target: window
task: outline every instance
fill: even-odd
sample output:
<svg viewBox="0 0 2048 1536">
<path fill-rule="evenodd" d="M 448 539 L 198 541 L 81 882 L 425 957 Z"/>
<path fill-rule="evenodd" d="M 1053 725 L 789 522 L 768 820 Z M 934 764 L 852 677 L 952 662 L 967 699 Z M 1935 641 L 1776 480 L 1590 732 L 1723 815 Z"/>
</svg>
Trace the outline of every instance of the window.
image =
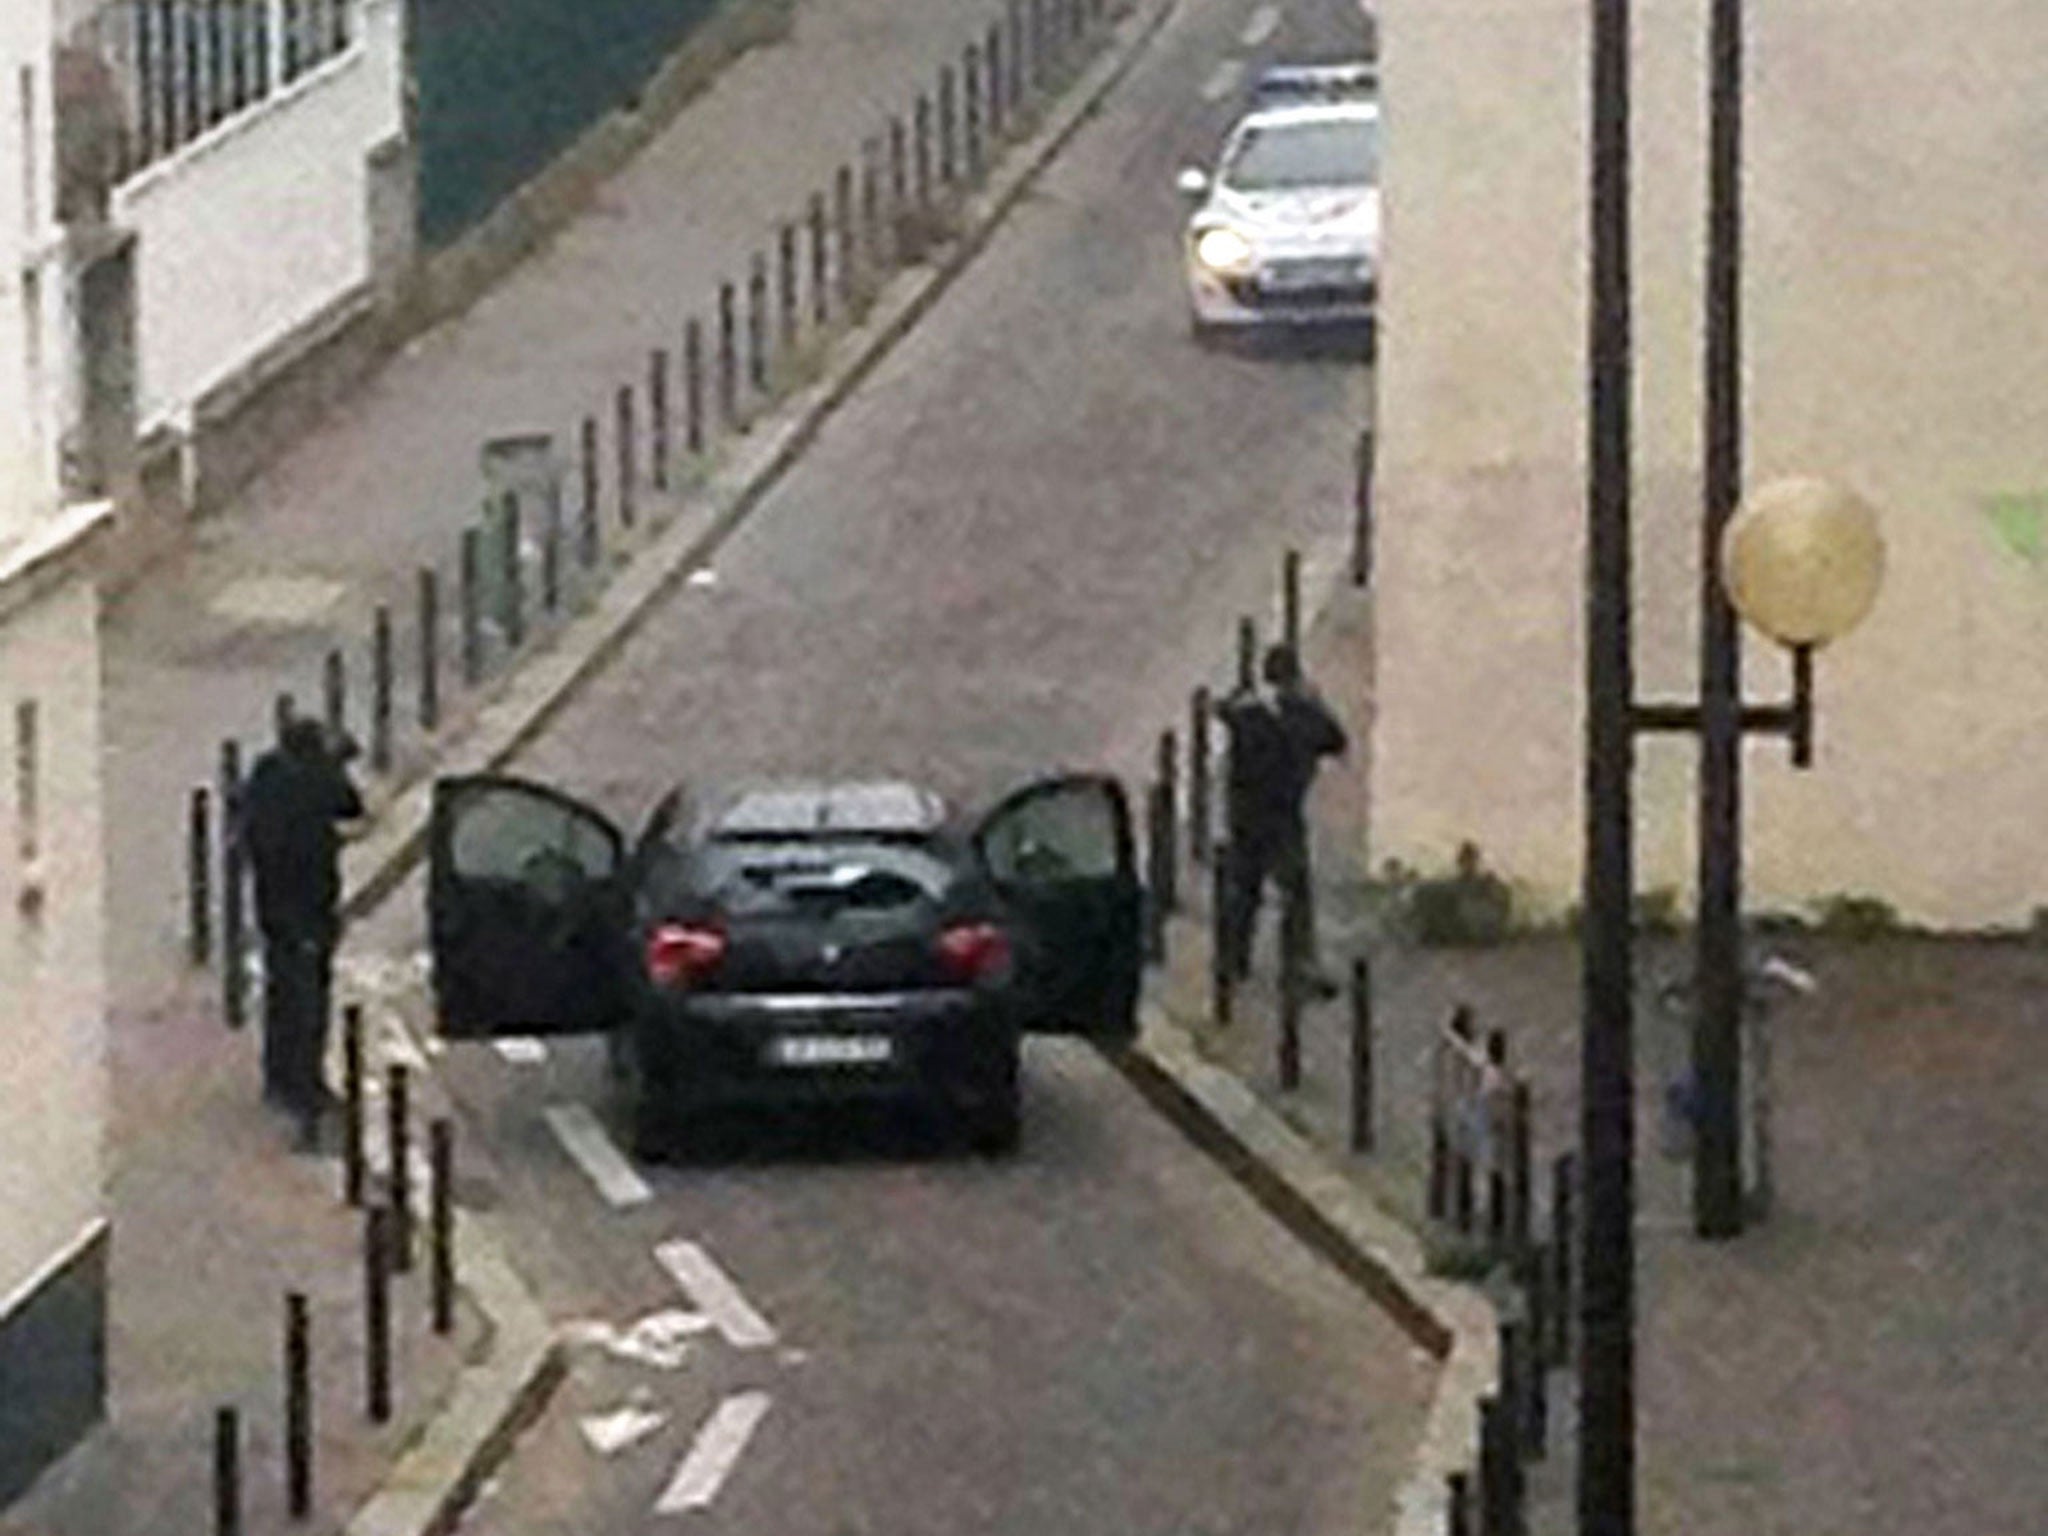
<svg viewBox="0 0 2048 1536">
<path fill-rule="evenodd" d="M 566 862 L 587 878 L 602 879 L 614 873 L 617 852 L 602 828 L 584 814 L 564 804 L 522 791 L 486 789 L 464 800 L 457 815 L 451 844 L 452 868 L 462 879 L 519 882 Z"/>
<path fill-rule="evenodd" d="M 1368 116 L 1245 127 L 1222 169 L 1222 180 L 1232 189 L 1243 192 L 1273 191 L 1322 186 L 1353 186 L 1373 183 L 1378 179 L 1380 138 L 1378 118 Z"/>
<path fill-rule="evenodd" d="M 1069 880 L 1098 880 L 1119 874 L 1122 836 L 1115 802 L 1099 783 L 1079 780 L 1036 793 L 999 813 L 988 826 L 982 839 L 982 853 L 992 878 L 1005 886 Z"/>
</svg>

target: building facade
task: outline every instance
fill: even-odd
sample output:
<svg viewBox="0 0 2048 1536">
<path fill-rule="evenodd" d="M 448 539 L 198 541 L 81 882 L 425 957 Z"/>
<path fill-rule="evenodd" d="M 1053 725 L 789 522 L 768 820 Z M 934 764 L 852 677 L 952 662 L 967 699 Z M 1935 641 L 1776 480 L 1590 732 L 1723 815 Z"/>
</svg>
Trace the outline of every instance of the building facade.
<svg viewBox="0 0 2048 1536">
<path fill-rule="evenodd" d="M 80 157 L 60 112 L 59 17 L 49 3 L 0 5 L 0 246 L 8 275 L 0 305 L 0 1505 L 18 1493 L 100 1416 L 105 1396 L 107 1228 L 102 1142 L 105 1113 L 98 613 L 95 568 L 112 521 L 111 499 L 127 474 L 130 242 L 97 213 L 90 161 Z"/>
</svg>

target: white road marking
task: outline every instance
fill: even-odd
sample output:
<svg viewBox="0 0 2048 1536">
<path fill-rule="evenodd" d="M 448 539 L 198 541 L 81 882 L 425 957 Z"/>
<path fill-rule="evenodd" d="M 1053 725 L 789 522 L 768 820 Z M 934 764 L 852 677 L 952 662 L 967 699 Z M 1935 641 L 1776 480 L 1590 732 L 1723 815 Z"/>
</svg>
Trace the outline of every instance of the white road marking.
<svg viewBox="0 0 2048 1536">
<path fill-rule="evenodd" d="M 526 1065 L 543 1063 L 547 1058 L 548 1051 L 545 1043 L 541 1039 L 531 1036 L 498 1038 L 493 1043 L 494 1050 L 508 1063 Z"/>
<path fill-rule="evenodd" d="M 1221 100 L 1235 90 L 1243 71 L 1243 63 L 1235 59 L 1226 59 L 1218 64 L 1201 88 L 1201 94 L 1204 100 L 1213 103 Z"/>
<path fill-rule="evenodd" d="M 666 1413 L 629 1405 L 605 1413 L 585 1415 L 579 1421 L 579 1427 L 587 1444 L 599 1455 L 611 1456 L 641 1441 L 664 1425 L 670 1416 Z"/>
<path fill-rule="evenodd" d="M 700 567 L 690 572 L 685 584 L 695 587 L 709 587 L 717 584 L 718 578 L 715 569 L 708 567 Z"/>
<path fill-rule="evenodd" d="M 666 1371 L 677 1370 L 689 1360 L 691 1338 L 714 1327 L 713 1321 L 703 1313 L 669 1310 L 647 1315 L 622 1332 L 611 1324 L 601 1320 L 576 1321 L 564 1326 L 560 1333 L 565 1342 L 575 1346 L 602 1348 L 615 1356 Z"/>
<path fill-rule="evenodd" d="M 1252 12 L 1241 35 L 1242 45 L 1248 48 L 1258 47 L 1268 40 L 1278 28 L 1281 18 L 1280 7 L 1268 4 L 1260 6 Z"/>
<path fill-rule="evenodd" d="M 609 1204 L 621 1207 L 650 1201 L 652 1191 L 607 1136 L 594 1114 L 586 1106 L 575 1104 L 547 1106 L 542 1115 L 566 1151 L 592 1181 Z"/>
<path fill-rule="evenodd" d="M 760 1348 L 775 1343 L 775 1331 L 741 1294 L 738 1288 L 699 1245 L 683 1239 L 661 1244 L 656 1250 L 657 1260 L 735 1348 Z"/>
<path fill-rule="evenodd" d="M 654 1509 L 657 1514 L 672 1515 L 709 1507 L 771 1403 L 766 1392 L 750 1391 L 727 1397 L 704 1425 Z"/>
</svg>

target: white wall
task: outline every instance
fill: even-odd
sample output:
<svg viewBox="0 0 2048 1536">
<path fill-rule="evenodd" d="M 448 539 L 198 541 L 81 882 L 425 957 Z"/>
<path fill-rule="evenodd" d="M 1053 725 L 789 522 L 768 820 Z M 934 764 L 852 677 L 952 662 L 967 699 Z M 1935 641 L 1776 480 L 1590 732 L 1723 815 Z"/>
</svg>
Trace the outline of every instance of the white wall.
<svg viewBox="0 0 2048 1536">
<path fill-rule="evenodd" d="M 0 582 L 0 1000 L 0 1241 L 0 1305 L 101 1215 L 103 1206 L 102 1126 L 106 1093 L 103 1057 L 102 856 L 97 599 L 90 581 L 73 580 L 9 614 L 10 593 Z M 16 760 L 16 710 L 22 700 L 37 701 L 39 854 L 32 868 L 22 862 Z M 21 911 L 21 892 L 33 881 L 46 893 L 40 915 L 32 920 Z"/>
<path fill-rule="evenodd" d="M 357 8 L 355 41 L 346 52 L 130 179 L 114 194 L 115 219 L 136 231 L 140 422 L 146 430 L 167 420 L 180 423 L 198 397 L 370 277 L 366 155 L 402 127 L 401 7 L 393 0 L 367 0 Z"/>
<path fill-rule="evenodd" d="M 53 195 L 49 15 L 44 7 L 16 2 L 0 5 L 0 262 L 0 447 L 0 542 L 25 532 L 32 517 L 54 506 L 55 467 L 48 344 L 64 302 L 58 267 L 40 259 L 50 239 Z M 28 70 L 28 100 L 23 99 L 23 69 Z"/>
</svg>

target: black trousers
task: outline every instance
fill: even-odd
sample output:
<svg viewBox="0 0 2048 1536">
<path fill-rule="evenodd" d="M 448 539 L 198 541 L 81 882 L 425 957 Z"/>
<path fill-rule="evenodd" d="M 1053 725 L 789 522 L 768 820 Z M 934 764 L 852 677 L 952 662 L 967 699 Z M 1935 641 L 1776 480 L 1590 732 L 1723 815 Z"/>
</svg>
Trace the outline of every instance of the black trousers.
<svg viewBox="0 0 2048 1536">
<path fill-rule="evenodd" d="M 335 939 L 331 931 L 286 930 L 264 934 L 264 1000 L 263 1063 L 265 1094 L 301 1115 L 316 1111 L 326 1099 L 323 1072 L 329 1021 Z"/>
<path fill-rule="evenodd" d="M 1241 980 L 1249 974 L 1251 956 L 1264 890 L 1269 881 L 1277 887 L 1282 899 L 1283 920 L 1290 908 L 1296 914 L 1297 930 L 1281 936 L 1283 945 L 1292 942 L 1302 960 L 1313 970 L 1316 960 L 1311 873 L 1305 825 L 1298 821 L 1249 836 L 1234 836 L 1229 846 L 1226 887 L 1228 901 L 1224 929 L 1230 973 Z"/>
</svg>

